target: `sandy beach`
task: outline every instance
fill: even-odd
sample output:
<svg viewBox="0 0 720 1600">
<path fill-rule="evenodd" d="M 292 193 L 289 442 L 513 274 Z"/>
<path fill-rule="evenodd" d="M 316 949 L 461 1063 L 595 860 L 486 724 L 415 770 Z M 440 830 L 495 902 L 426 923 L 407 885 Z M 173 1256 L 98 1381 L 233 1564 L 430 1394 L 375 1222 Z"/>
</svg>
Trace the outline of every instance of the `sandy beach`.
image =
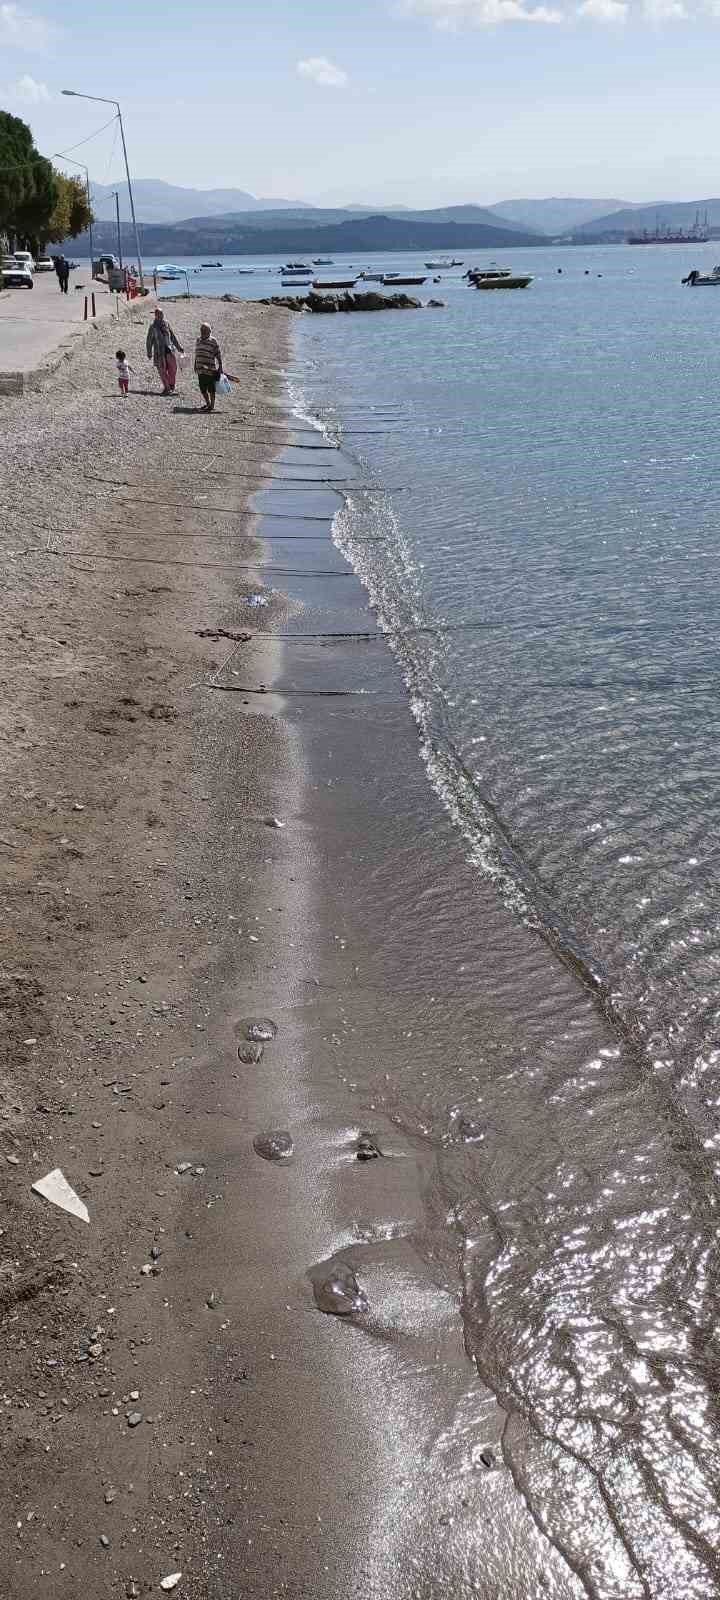
<svg viewBox="0 0 720 1600">
<path fill-rule="evenodd" d="M 498 1449 L 505 1418 L 464 1349 L 461 1263 L 431 1219 L 447 1217 L 453 1165 L 443 1175 L 421 1128 L 400 1127 L 392 1092 L 413 1071 L 420 1082 L 444 986 L 436 952 L 413 947 L 413 904 L 392 912 L 408 964 L 398 973 L 382 961 L 383 886 L 425 849 L 433 829 L 453 829 L 428 788 L 428 840 L 403 836 L 402 794 L 425 780 L 400 675 L 381 644 L 372 667 L 353 648 L 272 641 L 300 616 L 316 630 L 330 591 L 369 626 L 364 594 L 335 549 L 304 543 L 303 496 L 333 465 L 289 416 L 284 387 L 290 320 L 281 311 L 197 301 L 169 306 L 169 318 L 187 348 L 207 307 L 238 387 L 206 418 L 188 367 L 176 398 L 162 399 L 143 354 L 147 307 L 123 322 L 123 343 L 135 372 L 127 402 L 116 394 L 113 327 L 96 329 L 39 393 L 6 400 L 2 487 L 7 630 L 0 665 L 3 687 L 3 880 L 0 1308 L 3 1348 L 3 1543 L 12 1556 L 7 1600 L 148 1595 L 179 1571 L 177 1593 L 191 1600 L 284 1597 L 577 1596 L 584 1591 L 528 1515 Z M 30 1185 L 57 1166 L 89 1208 L 89 1226 L 46 1203 Z M 323 1284 L 354 1271 L 367 1306 L 348 1318 L 322 1312 Z M 459 839 L 447 859 L 457 895 L 472 895 L 473 920 L 494 916 L 492 891 L 473 888 Z M 248 496 L 270 477 L 287 480 L 274 500 L 289 526 L 257 517 Z M 291 1159 L 267 1161 L 254 1142 L 275 1130 L 291 1135 Z M 327 688 L 369 681 L 378 701 L 327 700 Z M 367 1129 L 383 1156 L 358 1161 L 358 1137 Z M 274 1023 L 256 1060 L 252 1023 Z"/>
</svg>

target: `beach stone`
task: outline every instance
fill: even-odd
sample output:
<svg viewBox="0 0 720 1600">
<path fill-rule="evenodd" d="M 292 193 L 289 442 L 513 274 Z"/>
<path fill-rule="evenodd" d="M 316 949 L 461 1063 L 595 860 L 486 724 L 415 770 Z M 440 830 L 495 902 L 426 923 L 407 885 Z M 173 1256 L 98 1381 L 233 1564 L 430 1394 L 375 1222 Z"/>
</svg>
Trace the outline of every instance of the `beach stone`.
<svg viewBox="0 0 720 1600">
<path fill-rule="evenodd" d="M 326 1278 L 314 1280 L 313 1284 L 314 1298 L 319 1309 L 328 1315 L 345 1316 L 364 1313 L 369 1310 L 369 1303 L 351 1267 L 339 1265 Z"/>
<path fill-rule="evenodd" d="M 257 1064 L 261 1061 L 264 1054 L 264 1047 L 262 1043 L 248 1042 L 244 1042 L 238 1048 L 238 1057 L 241 1062 L 248 1065 Z"/>
<path fill-rule="evenodd" d="M 265 1160 L 277 1162 L 287 1160 L 293 1154 L 294 1146 L 292 1138 L 288 1132 L 279 1130 L 273 1130 L 263 1134 L 257 1135 L 253 1142 L 254 1151 Z"/>
<path fill-rule="evenodd" d="M 474 1119 L 461 1116 L 458 1121 L 458 1132 L 463 1142 L 470 1143 L 481 1142 L 485 1137 L 485 1129 L 482 1123 Z"/>
<path fill-rule="evenodd" d="M 135 1428 L 143 1421 L 143 1413 L 139 1411 L 131 1411 L 126 1414 L 126 1420 L 129 1428 Z"/>
<path fill-rule="evenodd" d="M 278 1028 L 273 1020 L 266 1018 L 249 1018 L 244 1024 L 245 1038 L 250 1041 L 263 1042 L 272 1041 L 277 1036 Z"/>
<path fill-rule="evenodd" d="M 381 1152 L 372 1134 L 368 1132 L 361 1132 L 358 1139 L 357 1145 L 356 1158 L 360 1161 L 367 1161 L 376 1159 L 381 1156 Z"/>
</svg>

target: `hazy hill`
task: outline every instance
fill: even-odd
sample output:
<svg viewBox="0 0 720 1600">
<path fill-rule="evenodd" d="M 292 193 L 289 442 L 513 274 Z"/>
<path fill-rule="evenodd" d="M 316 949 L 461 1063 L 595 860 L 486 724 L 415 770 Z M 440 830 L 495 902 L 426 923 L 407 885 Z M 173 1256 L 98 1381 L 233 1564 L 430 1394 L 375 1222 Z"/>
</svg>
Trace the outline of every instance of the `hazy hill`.
<svg viewBox="0 0 720 1600">
<path fill-rule="evenodd" d="M 573 229 L 573 236 L 577 239 L 587 239 L 613 237 L 624 238 L 628 233 L 641 232 L 646 229 L 650 232 L 655 231 L 656 227 L 687 230 L 693 227 L 698 213 L 702 221 L 707 210 L 710 228 L 720 229 L 720 198 L 680 202 L 661 202 L 615 211 L 597 218 L 581 227 Z"/>
<path fill-rule="evenodd" d="M 278 211 L 290 209 L 300 212 L 305 210 L 303 202 L 272 199 L 260 199 L 240 189 L 216 189 L 202 190 L 171 185 L 160 179 L 134 179 L 133 188 L 137 220 L 141 222 L 171 223 L 181 221 L 190 215 L 202 217 L 231 212 L 262 212 L 268 209 Z M 130 210 L 126 184 L 108 185 L 90 182 L 94 209 L 98 219 L 112 219 L 114 215 L 114 194 L 117 187 L 120 197 L 121 219 L 130 219 Z"/>
<path fill-rule="evenodd" d="M 379 215 L 309 226 L 295 218 L 271 228 L 257 227 L 255 215 L 243 218 L 191 218 L 173 226 L 147 224 L 142 227 L 142 247 L 146 261 L 171 260 L 184 255 L 284 255 L 309 258 L 318 254 L 345 254 L 354 252 L 425 251 L 431 254 L 462 251 L 468 252 L 542 242 L 538 236 L 494 225 L 421 220 Z M 95 228 L 96 248 L 115 249 L 115 232 L 112 224 L 100 223 Z M 134 253 L 129 228 L 123 228 L 124 247 L 130 257 Z M 87 239 L 75 241 L 69 248 L 79 254 L 87 252 Z"/>
<path fill-rule="evenodd" d="M 490 207 L 491 212 L 502 218 L 507 223 L 513 222 L 533 231 L 545 233 L 554 238 L 575 230 L 594 219 L 625 208 L 628 203 L 618 200 L 570 198 L 548 198 L 504 201 Z"/>
</svg>

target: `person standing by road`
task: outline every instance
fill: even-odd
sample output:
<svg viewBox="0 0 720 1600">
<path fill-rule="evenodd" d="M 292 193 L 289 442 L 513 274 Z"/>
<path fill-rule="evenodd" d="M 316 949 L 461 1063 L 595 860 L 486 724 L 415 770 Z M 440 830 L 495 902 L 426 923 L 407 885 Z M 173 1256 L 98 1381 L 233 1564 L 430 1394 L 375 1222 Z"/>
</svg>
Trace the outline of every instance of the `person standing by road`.
<svg viewBox="0 0 720 1600">
<path fill-rule="evenodd" d="M 148 359 L 153 361 L 163 386 L 162 391 L 163 395 L 174 394 L 176 386 L 177 366 L 175 351 L 183 355 L 184 351 L 173 330 L 167 321 L 161 308 L 157 308 L 152 322 L 148 330 L 146 345 Z"/>
<path fill-rule="evenodd" d="M 217 341 L 212 334 L 210 324 L 202 323 L 200 327 L 200 333 L 195 346 L 194 368 L 205 404 L 203 409 L 212 414 L 215 408 L 217 383 L 223 371 L 222 355 Z"/>
</svg>

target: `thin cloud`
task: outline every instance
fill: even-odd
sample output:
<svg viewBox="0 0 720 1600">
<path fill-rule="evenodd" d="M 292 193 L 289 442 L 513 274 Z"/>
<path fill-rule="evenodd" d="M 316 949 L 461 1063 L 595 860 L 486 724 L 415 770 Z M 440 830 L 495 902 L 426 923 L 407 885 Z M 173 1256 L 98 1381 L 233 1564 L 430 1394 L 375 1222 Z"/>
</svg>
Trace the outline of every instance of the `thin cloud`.
<svg viewBox="0 0 720 1600">
<path fill-rule="evenodd" d="M 0 3 L 0 44 L 10 47 L 32 50 L 42 50 L 48 42 L 51 31 L 50 25 L 42 18 L 34 16 L 24 11 L 15 3 Z"/>
<path fill-rule="evenodd" d="M 657 26 L 713 16 L 720 20 L 720 0 L 580 0 L 563 0 L 561 5 L 532 4 L 532 0 L 395 0 L 395 12 L 407 18 L 425 19 L 440 30 L 457 31 L 466 28 L 491 28 L 505 23 L 524 22 L 547 24 L 571 23 L 576 18 L 604 25 L 631 22 L 651 24 Z"/>
<path fill-rule="evenodd" d="M 466 26 L 478 28 L 490 27 L 513 22 L 525 22 L 555 25 L 565 21 L 565 14 L 560 9 L 543 5 L 526 5 L 523 0 L 402 0 L 401 9 L 404 15 L 427 18 L 440 29 L 453 30 Z"/>
<path fill-rule="evenodd" d="M 26 74 L 22 76 L 15 82 L 0 91 L 0 98 L 7 104 L 16 104 L 28 106 L 37 106 L 51 101 L 53 97 L 47 85 Z"/>
<path fill-rule="evenodd" d="M 297 62 L 296 71 L 300 76 L 312 81 L 322 87 L 339 88 L 345 87 L 349 81 L 348 73 L 325 57 L 319 56 L 304 59 Z"/>
<path fill-rule="evenodd" d="M 585 0 L 578 8 L 578 15 L 604 24 L 623 24 L 627 21 L 629 9 L 627 0 Z"/>
</svg>

